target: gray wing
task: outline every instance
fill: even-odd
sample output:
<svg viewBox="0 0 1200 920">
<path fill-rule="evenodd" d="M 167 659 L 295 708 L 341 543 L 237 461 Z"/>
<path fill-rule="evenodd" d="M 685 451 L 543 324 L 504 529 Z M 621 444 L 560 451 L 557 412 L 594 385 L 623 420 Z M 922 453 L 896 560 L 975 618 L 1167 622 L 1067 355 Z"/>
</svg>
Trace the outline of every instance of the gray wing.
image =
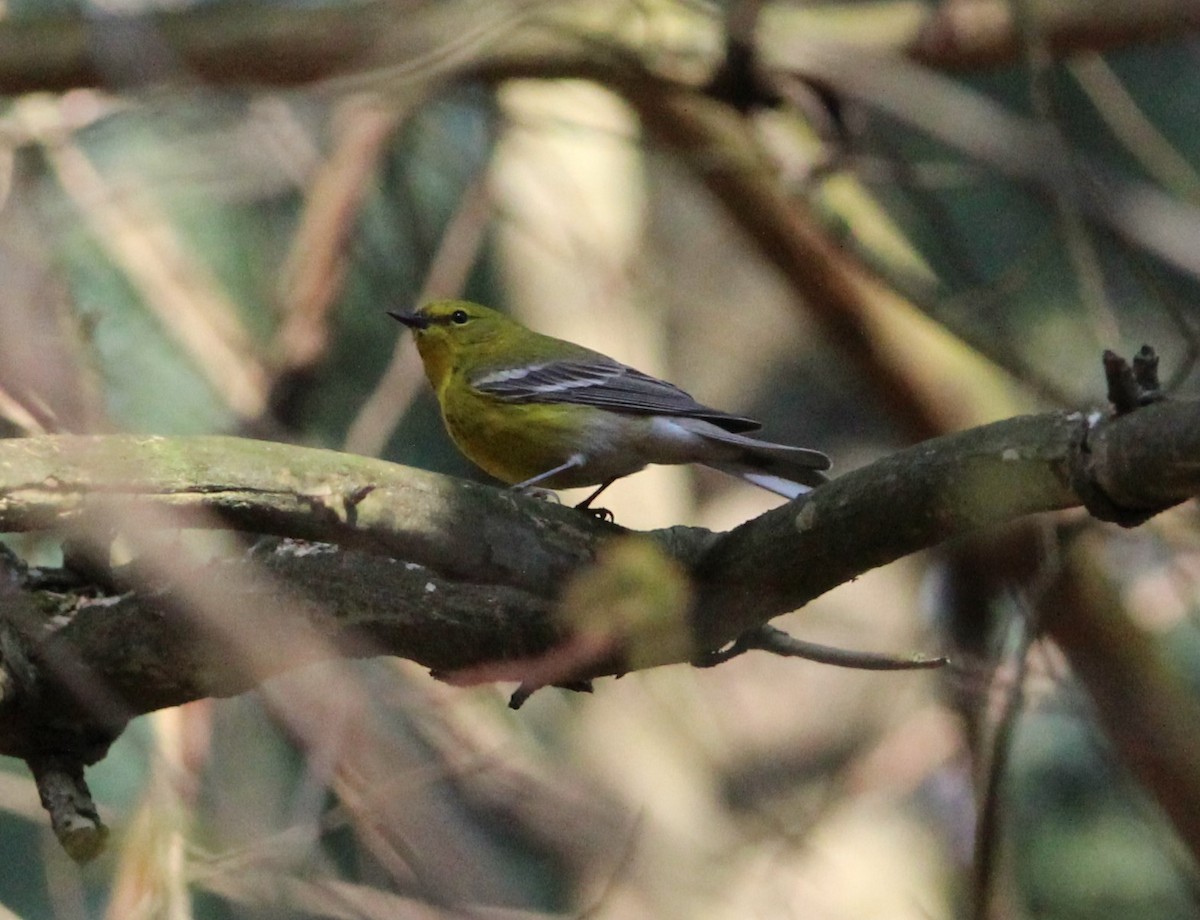
<svg viewBox="0 0 1200 920">
<path fill-rule="evenodd" d="M 476 390 L 506 401 L 533 403 L 568 403 L 600 407 L 637 414 L 659 414 L 701 418 L 731 432 L 757 430 L 761 423 L 749 418 L 724 413 L 701 404 L 680 388 L 615 361 L 597 355 L 597 359 L 555 361 L 483 373 L 470 382 Z"/>
</svg>

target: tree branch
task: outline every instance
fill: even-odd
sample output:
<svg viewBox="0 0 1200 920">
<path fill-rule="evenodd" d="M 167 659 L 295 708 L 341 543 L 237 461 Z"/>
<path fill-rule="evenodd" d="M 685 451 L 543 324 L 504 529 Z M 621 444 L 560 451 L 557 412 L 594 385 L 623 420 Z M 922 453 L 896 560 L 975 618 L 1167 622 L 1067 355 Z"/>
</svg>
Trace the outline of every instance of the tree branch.
<svg viewBox="0 0 1200 920">
<path fill-rule="evenodd" d="M 1059 510 L 1083 504 L 1082 486 L 1093 484 L 1126 509 L 1158 509 L 1198 493 L 1200 470 L 1185 471 L 1184 456 L 1200 457 L 1200 403 L 1175 403 L 1156 406 L 1094 425 L 1080 413 L 1055 413 L 1015 418 L 926 442 L 838 478 L 814 492 L 807 501 L 783 505 L 720 537 L 694 568 L 701 583 L 695 623 L 702 647 L 716 647 L 766 619 L 802 605 L 866 571 L 952 537 L 1042 511 Z M 1161 478 L 1151 483 L 1152 470 Z"/>
<path fill-rule="evenodd" d="M 1057 58 L 1088 50 L 1104 51 L 1186 34 L 1200 28 L 1200 8 L 1187 0 L 1145 0 L 1136 4 L 1102 4 L 1086 0 L 1050 0 L 1033 5 L 1033 26 L 1043 38 L 1049 52 Z M 905 50 L 908 56 L 925 65 L 946 70 L 973 69 L 1011 65 L 1021 54 L 1021 37 L 1013 5 L 1006 0 L 955 0 L 937 5 Z"/>
<path fill-rule="evenodd" d="M 212 528 L 217 520 L 230 529 L 328 542 L 425 564 L 451 578 L 506 585 L 536 593 L 553 590 L 569 572 L 590 559 L 599 540 L 620 530 L 572 510 L 509 492 L 355 455 L 231 437 L 164 438 L 131 436 L 81 437 L 13 439 L 0 442 L 0 533 L 61 527 L 82 515 L 133 499 L 171 510 L 179 523 Z"/>
<path fill-rule="evenodd" d="M 0 441 L 0 532 L 55 529 L 63 533 L 119 533 L 135 548 L 135 563 L 112 572 L 108 590 L 52 579 L 12 561 L 0 617 L 0 752 L 22 756 L 52 778 L 79 776 L 68 795 L 53 794 L 64 843 L 86 858 L 104 839 L 79 771 L 98 759 L 132 716 L 198 698 L 239 693 L 275 674 L 322 658 L 397 654 L 444 673 L 538 659 L 562 648 L 570 620 L 553 614 L 554 601 L 605 542 L 629 532 L 571 508 L 362 457 L 239 438 L 45 437 Z M 771 619 L 874 567 L 952 537 L 1033 513 L 1076 507 L 1094 495 L 1139 517 L 1200 493 L 1200 402 L 1159 402 L 1116 418 L 1060 413 L 1015 418 L 924 443 L 853 472 L 724 534 L 677 527 L 648 534 L 691 575 L 693 651 L 712 652 Z M 176 552 L 147 535 L 182 526 L 221 527 L 341 545 L 279 544 L 200 567 L 179 565 Z M 570 679 L 617 673 L 631 667 L 619 646 Z"/>
<path fill-rule="evenodd" d="M 555 636 L 542 615 L 573 572 L 588 563 L 602 543 L 627 531 L 564 506 L 371 459 L 287 445 L 219 437 L 171 439 L 112 436 L 14 439 L 0 442 L 0 532 L 63 527 L 111 503 L 160 505 L 181 516 L 174 521 L 335 543 L 370 555 L 293 557 L 273 552 L 263 562 L 314 604 L 302 611 L 322 634 L 357 633 L 376 643 L 378 652 L 407 656 L 438 669 L 464 668 L 491 658 L 526 656 L 548 650 Z M 1023 516 L 1081 505 L 1080 483 L 1102 491 L 1113 503 L 1133 511 L 1159 509 L 1200 493 L 1200 402 L 1165 402 L 1113 419 L 1085 419 L 1079 412 L 1020 417 L 930 441 L 868 465 L 722 535 L 694 528 L 671 528 L 649 534 L 692 573 L 697 593 L 693 614 L 699 650 L 711 650 L 871 569 L 954 536 Z M 127 688 L 156 706 L 176 704 L 192 694 L 239 692 L 231 676 L 194 675 L 195 684 L 156 694 L 142 681 Z M 91 613 L 98 618 L 130 617 L 118 633 L 132 636 L 143 600 L 131 596 Z M 95 639 L 81 619 L 55 634 L 85 650 Z M 428 567 L 429 573 L 372 559 L 383 555 Z M 122 651 L 114 644 L 98 672 L 118 667 Z M 146 624 L 165 637 L 171 624 Z M 246 597 L 251 613 L 264 601 Z M 179 682 L 188 669 L 172 669 Z"/>
<path fill-rule="evenodd" d="M 0 23 L 0 92 L 9 95 L 133 83 L 142 85 L 191 79 L 212 86 L 294 87 L 333 79 L 361 77 L 373 70 L 425 62 L 427 75 L 442 69 L 444 51 L 462 39 L 462 24 L 478 20 L 477 7 L 445 3 L 416 12 L 401 0 L 373 0 L 344 6 L 312 7 L 220 5 L 133 16 L 67 15 L 9 18 Z M 1200 25 L 1197 7 L 1186 0 L 1143 0 L 1138 4 L 1039 3 L 1036 25 L 1052 54 L 1061 56 L 1085 50 L 1101 51 L 1194 32 Z M 1013 64 L 1020 47 L 1012 12 L 1005 0 L 959 0 L 934 7 L 918 30 L 897 34 L 893 50 L 929 67 L 952 70 Z M 493 29 L 526 13 L 522 4 L 498 7 Z M 513 51 L 492 34 L 486 43 L 490 57 L 501 57 Z M 145 55 L 146 35 L 166 54 Z M 539 45 L 545 51 L 546 35 L 541 34 Z"/>
</svg>

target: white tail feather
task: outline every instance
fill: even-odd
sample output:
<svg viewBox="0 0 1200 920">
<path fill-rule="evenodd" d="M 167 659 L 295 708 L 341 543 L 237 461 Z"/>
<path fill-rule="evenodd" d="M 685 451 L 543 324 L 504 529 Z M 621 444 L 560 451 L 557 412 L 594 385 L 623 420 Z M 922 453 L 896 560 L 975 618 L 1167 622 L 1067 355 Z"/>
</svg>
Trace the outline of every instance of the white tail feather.
<svg viewBox="0 0 1200 920">
<path fill-rule="evenodd" d="M 790 500 L 812 491 L 811 487 L 787 480 L 781 477 L 759 472 L 739 471 L 733 474 L 752 484 L 782 496 Z"/>
</svg>

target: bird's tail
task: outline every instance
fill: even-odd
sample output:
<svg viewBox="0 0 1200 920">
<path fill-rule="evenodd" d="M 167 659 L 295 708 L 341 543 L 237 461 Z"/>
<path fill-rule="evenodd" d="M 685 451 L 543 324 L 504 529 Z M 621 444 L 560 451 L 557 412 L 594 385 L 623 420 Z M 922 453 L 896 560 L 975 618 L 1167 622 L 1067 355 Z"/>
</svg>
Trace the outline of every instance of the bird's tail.
<svg viewBox="0 0 1200 920">
<path fill-rule="evenodd" d="M 794 498 L 829 480 L 822 472 L 830 468 L 831 462 L 825 454 L 815 450 L 761 441 L 739 434 L 722 431 L 718 433 L 705 433 L 705 437 L 736 449 L 728 459 L 724 458 L 703 461 L 704 465 L 714 468 L 790 499 Z"/>
</svg>

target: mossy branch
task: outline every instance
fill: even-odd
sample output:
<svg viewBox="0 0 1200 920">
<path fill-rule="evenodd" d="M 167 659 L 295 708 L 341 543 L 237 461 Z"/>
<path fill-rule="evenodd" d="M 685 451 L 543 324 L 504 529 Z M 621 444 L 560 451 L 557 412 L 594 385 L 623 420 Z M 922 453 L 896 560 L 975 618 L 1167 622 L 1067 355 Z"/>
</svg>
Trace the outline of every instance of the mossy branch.
<svg viewBox="0 0 1200 920">
<path fill-rule="evenodd" d="M 281 672 L 325 657 L 378 655 L 404 656 L 439 671 L 463 671 L 551 656 L 565 636 L 552 608 L 572 574 L 586 566 L 605 542 L 629 532 L 568 507 L 371 459 L 321 450 L 234 438 L 63 437 L 0 440 L 0 532 L 50 530 L 96 546 L 119 534 L 136 556 L 105 588 L 57 583 L 11 559 L 0 633 L 0 751 L 35 762 L 94 763 L 133 715 L 199 698 L 240 693 Z M 877 566 L 954 537 L 1031 514 L 1085 505 L 1102 517 L 1130 525 L 1200 492 L 1200 402 L 1161 402 L 1113 419 L 1065 412 L 1015 418 L 926 442 L 860 469 L 726 533 L 675 527 L 647 534 L 684 567 L 692 584 L 693 650 L 707 652 Z M 187 526 L 319 541 L 327 546 L 280 544 L 198 566 L 182 563 L 164 535 Z M 93 817 L 81 771 L 54 770 L 45 775 L 78 776 L 81 788 L 44 798 L 67 809 L 54 823 L 89 838 L 75 850 L 92 854 Z M 581 678 L 629 669 L 620 655 L 595 660 Z"/>
<path fill-rule="evenodd" d="M 556 637 L 544 614 L 572 573 L 590 561 L 604 542 L 628 532 L 568 507 L 368 458 L 288 445 L 224 437 L 176 438 L 101 436 L 16 439 L 0 442 L 0 532 L 55 529 L 62 533 L 116 511 L 140 528 L 211 527 L 330 543 L 355 553 L 272 554 L 222 561 L 213 566 L 262 566 L 294 595 L 298 618 L 329 638 L 350 631 L 375 643 L 375 652 L 406 656 L 438 669 L 464 668 L 486 661 L 546 652 Z M 947 539 L 1026 515 L 1080 506 L 1098 491 L 1136 520 L 1200 492 L 1200 402 L 1155 404 L 1120 418 L 1090 421 L 1078 412 L 1018 417 L 923 443 L 838 478 L 806 498 L 779 507 L 725 534 L 679 527 L 649 533 L 692 574 L 697 592 L 693 616 L 697 648 L 711 649 L 876 567 Z M 142 679 L 128 683 L 132 712 L 245 689 L 244 679 L 187 674 L 196 661 L 167 667 L 181 688 L 164 693 Z M 123 618 L 122 635 L 138 635 L 139 608 L 149 602 L 135 595 L 88 613 L 88 617 Z M 100 637 L 74 621 L 55 635 L 77 642 L 80 659 L 91 661 Z M 125 696 L 119 648 L 113 647 L 96 672 Z M 262 611 L 265 601 L 257 596 L 246 598 L 247 616 Z M 156 506 L 171 513 L 159 519 L 136 515 Z M 214 569 L 207 577 L 229 585 L 231 577 Z M 170 628 L 147 620 L 146 629 Z"/>
</svg>

